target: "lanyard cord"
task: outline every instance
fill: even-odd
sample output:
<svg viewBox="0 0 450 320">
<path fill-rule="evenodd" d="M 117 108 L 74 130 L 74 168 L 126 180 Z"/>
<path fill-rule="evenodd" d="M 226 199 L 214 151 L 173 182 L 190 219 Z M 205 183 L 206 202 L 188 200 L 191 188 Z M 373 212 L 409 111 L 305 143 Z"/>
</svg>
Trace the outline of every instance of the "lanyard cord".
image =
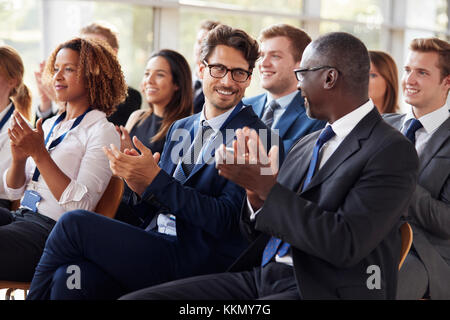
<svg viewBox="0 0 450 320">
<path fill-rule="evenodd" d="M 92 109 L 90 106 L 84 113 L 76 118 L 71 128 L 67 131 L 51 142 L 50 147 L 49 145 L 48 150 L 50 150 L 54 148 L 62 142 L 69 131 L 70 131 L 79 125 L 87 113 L 91 111 Z M 46 146 L 50 138 L 55 127 L 65 118 L 67 112 L 63 112 L 57 119 L 54 123 L 45 140 L 45 144 Z M 37 167 L 36 168 L 34 172 L 32 180 L 37 182 L 40 175 L 40 173 Z"/>
</svg>

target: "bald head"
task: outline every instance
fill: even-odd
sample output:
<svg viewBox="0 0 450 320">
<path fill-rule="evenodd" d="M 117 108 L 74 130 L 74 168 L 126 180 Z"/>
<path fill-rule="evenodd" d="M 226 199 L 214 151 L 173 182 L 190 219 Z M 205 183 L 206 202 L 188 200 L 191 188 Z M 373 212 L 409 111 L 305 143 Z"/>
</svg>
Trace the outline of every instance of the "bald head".
<svg viewBox="0 0 450 320">
<path fill-rule="evenodd" d="M 322 36 L 311 43 L 312 48 L 315 52 L 315 56 L 322 65 L 327 65 L 332 66 L 338 69 L 345 84 L 354 92 L 368 92 L 370 60 L 367 48 L 361 40 L 350 34 L 342 32 L 334 32 Z"/>
</svg>

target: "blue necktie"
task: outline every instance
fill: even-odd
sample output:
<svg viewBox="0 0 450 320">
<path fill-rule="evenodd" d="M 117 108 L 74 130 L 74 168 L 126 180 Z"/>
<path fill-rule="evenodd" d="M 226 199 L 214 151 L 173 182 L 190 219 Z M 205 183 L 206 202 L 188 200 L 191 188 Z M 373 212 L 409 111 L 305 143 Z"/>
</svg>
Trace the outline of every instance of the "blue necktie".
<svg viewBox="0 0 450 320">
<path fill-rule="evenodd" d="M 309 166 L 305 180 L 303 184 L 302 190 L 304 190 L 311 180 L 317 168 L 318 164 L 319 152 L 322 146 L 330 139 L 336 134 L 332 129 L 331 126 L 327 126 L 322 132 L 319 137 L 315 144 L 312 157 Z M 281 257 L 285 255 L 288 251 L 290 247 L 290 243 L 284 242 L 281 246 L 279 250 L 278 249 L 283 240 L 275 237 L 271 237 L 266 246 L 263 253 L 262 263 L 261 266 L 266 265 L 277 253 Z"/>
<path fill-rule="evenodd" d="M 413 119 L 409 125 L 407 129 L 404 134 L 414 145 L 415 143 L 415 134 L 417 130 L 423 127 L 423 126 L 419 120 L 415 119 Z"/>
</svg>

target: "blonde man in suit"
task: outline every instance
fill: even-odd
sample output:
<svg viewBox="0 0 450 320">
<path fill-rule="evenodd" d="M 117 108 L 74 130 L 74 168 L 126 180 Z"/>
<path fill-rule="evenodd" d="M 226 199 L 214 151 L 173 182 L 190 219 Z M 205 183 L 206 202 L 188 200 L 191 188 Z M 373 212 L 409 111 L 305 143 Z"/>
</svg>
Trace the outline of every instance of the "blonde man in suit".
<svg viewBox="0 0 450 320">
<path fill-rule="evenodd" d="M 447 102 L 448 93 L 450 86 L 450 43 L 436 38 L 414 39 L 410 45 L 410 51 L 405 65 L 402 81 L 402 86 L 405 102 L 412 106 L 406 114 L 400 115 L 386 115 L 384 120 L 403 132 L 414 144 L 419 156 L 420 164 L 418 180 L 411 204 L 409 208 L 409 218 L 413 231 L 413 245 L 399 273 L 398 294 L 398 299 L 419 299 L 423 297 L 434 299 L 450 299 L 450 127 L 449 106 Z"/>
</svg>

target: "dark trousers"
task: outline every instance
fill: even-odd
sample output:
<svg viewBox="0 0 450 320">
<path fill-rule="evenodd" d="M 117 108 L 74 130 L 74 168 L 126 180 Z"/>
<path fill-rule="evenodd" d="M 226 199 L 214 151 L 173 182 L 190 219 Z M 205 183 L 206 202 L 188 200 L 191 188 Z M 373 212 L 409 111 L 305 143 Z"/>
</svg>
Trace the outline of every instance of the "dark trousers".
<svg viewBox="0 0 450 320">
<path fill-rule="evenodd" d="M 35 272 L 28 297 L 28 299 L 115 299 L 127 293 L 157 284 L 181 278 L 186 270 L 195 269 L 196 266 L 187 265 L 183 262 L 185 254 L 177 243 L 176 237 L 168 236 L 153 232 L 147 232 L 142 229 L 83 210 L 77 210 L 63 214 L 55 226 L 49 237 L 43 254 Z M 67 283 L 74 283 L 75 275 L 74 266 L 80 273 L 79 289 Z"/>
<path fill-rule="evenodd" d="M 31 282 L 35 268 L 42 254 L 46 240 L 55 223 L 55 221 L 45 216 L 26 210 L 22 209 L 12 212 L 6 209 L 0 208 L 0 280 Z"/>
<path fill-rule="evenodd" d="M 0 199 L 0 208 L 8 209 L 9 210 L 11 206 L 11 201 L 4 199 Z"/>
<path fill-rule="evenodd" d="M 144 289 L 125 295 L 120 299 L 127 300 L 256 300 L 298 300 L 300 298 L 292 266 L 274 262 L 271 262 L 264 267 L 256 267 L 251 271 L 232 273 L 222 273 L 193 277 L 170 282 Z"/>
<path fill-rule="evenodd" d="M 418 300 L 424 297 L 428 290 L 428 285 L 429 281 L 427 272 L 424 265 L 413 248 L 408 254 L 399 272 L 398 276 L 397 299 L 402 300 Z"/>
</svg>

